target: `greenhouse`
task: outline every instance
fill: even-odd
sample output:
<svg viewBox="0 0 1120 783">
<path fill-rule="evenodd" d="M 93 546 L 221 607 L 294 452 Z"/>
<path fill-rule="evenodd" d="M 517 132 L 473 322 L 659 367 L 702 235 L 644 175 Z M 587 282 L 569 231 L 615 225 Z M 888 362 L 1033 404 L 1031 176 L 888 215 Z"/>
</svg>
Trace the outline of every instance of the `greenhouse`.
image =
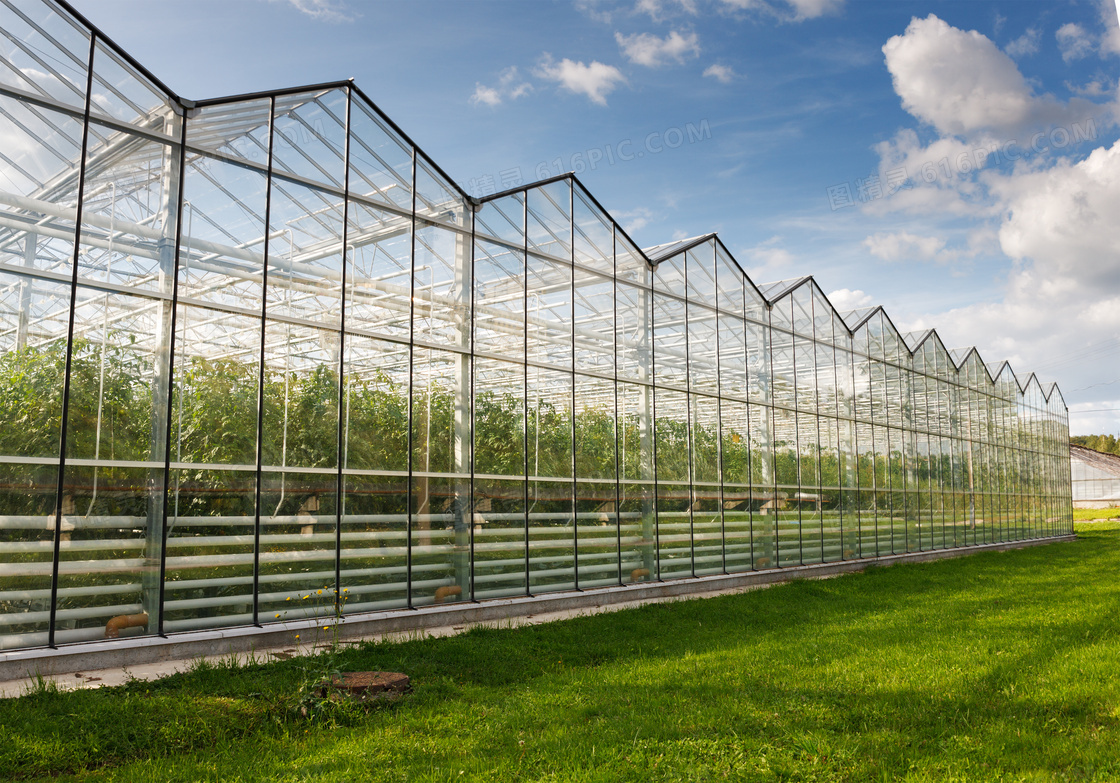
<svg viewBox="0 0 1120 783">
<path fill-rule="evenodd" d="M 50 647 L 110 638 L 268 624 L 313 611 L 293 600 L 315 590 L 345 597 L 348 614 L 762 570 L 1068 535 L 1072 530 L 1067 410 L 1058 389 L 968 349 L 949 350 L 934 331 L 901 334 L 882 308 L 838 313 L 811 277 L 756 285 L 716 235 L 640 249 L 572 174 L 480 199 L 469 197 L 350 81 L 196 102 L 178 97 L 70 8 L 50 0 L 0 1 L 0 649 Z"/>
</svg>

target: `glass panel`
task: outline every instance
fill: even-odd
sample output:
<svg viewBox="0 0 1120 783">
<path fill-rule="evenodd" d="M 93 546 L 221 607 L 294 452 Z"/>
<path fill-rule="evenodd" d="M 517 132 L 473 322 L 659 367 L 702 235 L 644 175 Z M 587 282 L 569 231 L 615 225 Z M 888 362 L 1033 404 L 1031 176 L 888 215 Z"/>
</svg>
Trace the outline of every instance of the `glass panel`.
<svg viewBox="0 0 1120 783">
<path fill-rule="evenodd" d="M 120 630 L 121 636 L 154 633 L 158 623 L 159 593 L 159 565 L 162 547 L 163 468 L 152 469 L 102 465 L 97 467 L 69 464 L 64 479 L 65 492 L 61 500 L 60 547 L 55 639 L 58 644 L 105 639 L 109 620 L 124 615 L 147 615 L 138 626 Z"/>
<path fill-rule="evenodd" d="M 659 389 L 656 393 L 656 434 L 657 500 L 659 571 L 661 578 L 671 578 L 692 574 L 690 453 L 688 396 L 682 393 Z"/>
<path fill-rule="evenodd" d="M 475 595 L 477 599 L 522 595 L 528 594 L 527 572 L 528 568 L 527 525 L 525 498 L 526 485 L 524 480 L 504 480 L 476 478 L 474 484 L 473 536 Z"/>
<path fill-rule="evenodd" d="M 526 468 L 525 455 L 525 369 L 523 365 L 476 357 L 474 364 L 474 416 L 475 472 L 481 474 L 524 476 Z"/>
<path fill-rule="evenodd" d="M 470 253 L 469 237 L 438 226 L 418 222 L 415 234 L 415 262 L 413 278 L 413 338 L 445 346 L 453 346 L 465 350 L 469 349 L 471 308 Z"/>
<path fill-rule="evenodd" d="M 73 257 L 77 195 L 77 172 L 81 149 L 81 122 L 66 115 L 0 96 L 0 138 L 4 139 L 3 154 L 8 160 L 0 187 L 0 263 L 46 270 L 68 275 Z M 44 190 L 47 184 L 64 170 L 70 170 L 61 187 Z"/>
<path fill-rule="evenodd" d="M 432 220 L 458 226 L 469 227 L 466 206 L 462 198 L 451 184 L 447 183 L 419 153 L 416 157 L 416 173 L 415 208 L 417 216 L 423 216 Z"/>
<path fill-rule="evenodd" d="M 622 583 L 646 582 L 657 578 L 656 547 L 657 537 L 654 510 L 654 489 L 651 483 L 636 484 L 619 484 L 619 494 Z"/>
<path fill-rule="evenodd" d="M 615 303 L 616 307 L 615 326 L 617 359 L 616 364 L 617 378 L 645 382 L 652 382 L 651 319 L 651 293 L 648 289 L 640 288 L 616 282 L 615 289 Z"/>
<path fill-rule="evenodd" d="M 351 201 L 348 212 L 346 291 L 346 317 L 348 330 L 356 329 L 406 339 L 410 331 L 409 282 L 412 253 L 412 220 Z M 279 248 L 285 247 L 282 239 Z"/>
<path fill-rule="evenodd" d="M 572 378 L 570 374 L 529 367 L 527 371 L 528 396 L 527 421 L 527 441 L 528 473 L 529 477 L 572 478 L 573 449 L 572 438 Z"/>
<path fill-rule="evenodd" d="M 641 251 L 627 239 L 616 225 L 615 231 L 616 275 L 618 280 L 647 287 L 651 285 L 651 272 L 649 265 Z"/>
<path fill-rule="evenodd" d="M 663 260 L 658 263 L 653 273 L 653 285 L 656 290 L 683 297 L 686 289 L 685 272 L 685 254 L 679 254 Z"/>
<path fill-rule="evenodd" d="M 407 606 L 408 598 L 407 562 L 408 482 L 405 476 L 345 475 L 340 557 L 343 610 L 348 613 L 385 610 Z"/>
<path fill-rule="evenodd" d="M 687 326 L 687 353 L 689 369 L 689 387 L 691 391 L 703 391 L 714 395 L 720 392 L 718 354 L 721 347 L 718 343 L 716 327 L 716 312 L 704 306 L 688 303 L 687 308 L 688 321 Z"/>
<path fill-rule="evenodd" d="M 114 118 L 121 121 L 143 125 L 157 132 L 165 131 L 164 123 L 171 119 L 172 113 L 168 99 L 160 90 L 99 40 L 95 46 L 93 82 L 90 107 L 92 113 Z"/>
<path fill-rule="evenodd" d="M 412 205 L 412 149 L 390 130 L 373 109 L 365 105 L 363 101 L 355 96 L 352 102 L 350 122 L 351 140 L 349 154 L 350 170 L 349 187 L 352 194 L 408 210 Z"/>
<path fill-rule="evenodd" d="M 573 340 L 572 267 L 530 255 L 528 263 L 527 297 L 528 345 L 528 359 L 569 369 L 572 365 Z"/>
<path fill-rule="evenodd" d="M 744 276 L 736 263 L 720 246 L 716 244 L 716 279 L 718 291 L 717 306 L 721 309 L 733 314 L 741 316 L 744 312 L 745 301 L 744 290 Z"/>
<path fill-rule="evenodd" d="M 121 133 L 104 131 L 112 145 L 110 149 L 96 148 L 91 150 L 87 163 L 83 206 L 79 274 L 84 278 L 171 294 L 177 217 L 176 194 L 165 191 L 178 183 L 178 147 L 160 144 Z"/>
<path fill-rule="evenodd" d="M 716 303 L 716 289 L 714 251 L 714 243 L 709 242 L 687 251 L 686 256 L 687 297 L 690 300 L 714 307 Z"/>
<path fill-rule="evenodd" d="M 563 180 L 532 189 L 527 192 L 527 230 L 529 246 L 544 254 L 568 261 L 572 258 L 571 237 L 572 233 L 570 184 L 568 180 Z"/>
<path fill-rule="evenodd" d="M 576 589 L 575 539 L 576 531 L 574 523 L 573 486 L 571 482 L 530 481 L 528 485 L 529 575 L 530 591 L 535 594 L 551 591 Z"/>
<path fill-rule="evenodd" d="M 575 380 L 576 415 L 575 420 L 575 457 L 576 475 L 582 479 L 614 479 L 616 475 L 615 448 L 616 441 L 615 422 L 615 388 L 613 383 L 606 380 L 576 375 Z"/>
<path fill-rule="evenodd" d="M 408 432 L 408 346 L 352 335 L 347 335 L 346 344 L 345 390 L 343 428 L 344 465 L 351 469 L 407 471 L 408 466 L 407 442 Z"/>
<path fill-rule="evenodd" d="M 575 369 L 592 371 L 607 375 L 613 375 L 615 366 L 614 344 L 615 330 L 614 296 L 614 282 L 597 276 L 576 268 L 575 273 L 575 295 L 574 300 L 575 322 Z"/>
<path fill-rule="evenodd" d="M 0 58 L 11 66 L 0 69 L 0 82 L 32 94 L 48 97 L 79 110 L 83 110 L 89 51 L 89 34 L 64 14 L 58 14 L 52 5 L 45 3 L 24 3 L 21 9 L 7 5 L 0 6 L 0 28 L 6 32 L 0 40 Z"/>
<path fill-rule="evenodd" d="M 473 520 L 468 521 L 470 481 L 461 477 L 413 476 L 409 536 L 412 560 L 409 592 L 412 606 L 468 600 L 470 595 L 469 538 Z"/>
<path fill-rule="evenodd" d="M 575 211 L 575 262 L 609 275 L 614 273 L 613 231 L 609 219 L 593 206 L 584 196 L 581 191 L 577 190 L 574 201 Z"/>
<path fill-rule="evenodd" d="M 620 583 L 618 515 L 614 512 L 617 506 L 616 485 L 612 482 L 579 482 L 576 486 L 577 556 L 579 584 L 580 589 L 615 586 Z"/>
<path fill-rule="evenodd" d="M 470 448 L 469 425 L 471 412 L 469 391 L 470 371 L 470 358 L 466 355 L 434 349 L 415 347 L 413 353 L 411 420 L 412 436 L 412 471 L 428 473 L 467 473 L 470 463 Z M 443 488 L 450 492 L 453 488 L 449 486 Z"/>
<path fill-rule="evenodd" d="M 338 464 L 339 383 L 338 378 L 340 342 L 339 333 L 269 320 L 266 325 L 264 401 L 263 410 L 263 464 L 267 466 L 313 468 L 335 468 Z M 277 478 L 282 494 L 284 477 L 282 472 Z"/>
<path fill-rule="evenodd" d="M 271 102 L 266 98 L 203 107 L 196 110 L 187 122 L 187 143 L 189 148 L 218 153 L 255 164 L 263 170 L 268 164 L 269 127 Z M 220 225 L 224 226 L 226 221 L 220 221 Z M 188 164 L 192 156 L 188 155 Z"/>
<path fill-rule="evenodd" d="M 687 368 L 688 346 L 688 337 L 685 302 L 676 298 L 654 293 L 653 319 L 655 348 L 654 353 L 655 373 L 656 383 L 660 386 L 672 386 L 687 390 L 688 378 Z"/>
<path fill-rule="evenodd" d="M 347 96 L 343 89 L 294 94 L 277 97 L 275 103 L 273 155 L 273 169 L 275 174 L 290 173 L 314 182 L 329 185 L 341 190 L 344 180 L 345 129 Z M 314 220 L 315 213 L 313 207 L 308 213 L 308 218 Z"/>
<path fill-rule="evenodd" d="M 266 178 L 261 172 L 213 158 L 198 155 L 188 157 L 184 194 L 183 228 L 179 262 L 179 297 L 224 304 L 241 310 L 261 307 L 264 259 L 266 187 Z"/>
<path fill-rule="evenodd" d="M 513 244 L 520 248 L 524 246 L 525 198 L 524 193 L 515 193 L 505 197 L 485 202 L 475 217 L 476 236 L 500 239 Z"/>
<path fill-rule="evenodd" d="M 475 351 L 498 354 L 512 360 L 523 360 L 525 355 L 525 275 L 523 254 L 504 246 L 476 240 L 474 266 Z"/>
<path fill-rule="evenodd" d="M 340 198 L 325 191 L 295 185 L 280 179 L 273 179 L 270 214 L 271 230 L 268 246 L 268 314 L 277 316 L 304 319 L 338 327 L 341 316 L 343 218 L 344 206 Z M 351 296 L 358 288 L 351 283 Z"/>
</svg>

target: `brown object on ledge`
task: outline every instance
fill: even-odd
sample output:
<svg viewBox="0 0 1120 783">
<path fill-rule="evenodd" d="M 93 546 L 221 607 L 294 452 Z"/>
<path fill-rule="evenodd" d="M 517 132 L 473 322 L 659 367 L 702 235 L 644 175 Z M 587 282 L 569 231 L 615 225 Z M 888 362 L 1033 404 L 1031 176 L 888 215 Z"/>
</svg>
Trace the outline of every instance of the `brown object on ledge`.
<svg viewBox="0 0 1120 783">
<path fill-rule="evenodd" d="M 148 614 L 144 613 L 117 616 L 110 619 L 106 625 L 105 632 L 105 638 L 119 638 L 121 630 L 128 628 L 146 626 L 148 623 Z"/>
<path fill-rule="evenodd" d="M 437 604 L 452 596 L 461 596 L 462 590 L 460 586 L 455 585 L 453 586 L 444 586 L 437 589 L 435 593 L 435 600 Z"/>
</svg>

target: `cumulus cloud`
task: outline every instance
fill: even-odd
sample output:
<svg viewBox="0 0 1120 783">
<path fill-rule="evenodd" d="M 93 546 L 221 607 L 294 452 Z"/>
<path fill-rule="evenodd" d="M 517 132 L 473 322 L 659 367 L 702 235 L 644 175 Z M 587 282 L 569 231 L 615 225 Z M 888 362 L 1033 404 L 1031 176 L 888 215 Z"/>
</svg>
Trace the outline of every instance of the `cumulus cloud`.
<svg viewBox="0 0 1120 783">
<path fill-rule="evenodd" d="M 1084 119 L 1100 108 L 1078 97 L 1065 104 L 1047 95 L 1036 95 L 1011 58 L 982 33 L 957 29 L 932 14 L 925 19 L 913 18 L 904 34 L 891 37 L 883 48 L 887 66 L 903 106 L 912 115 L 931 125 L 944 135 L 967 136 L 984 132 L 1011 134 L 1032 126 Z"/>
<path fill-rule="evenodd" d="M 550 55 L 546 54 L 534 72 L 539 78 L 556 82 L 563 88 L 573 93 L 585 95 L 593 102 L 603 106 L 607 105 L 606 96 L 622 84 L 626 84 L 626 79 L 616 67 L 593 61 L 589 64 L 565 58 L 558 63 L 554 62 Z"/>
<path fill-rule="evenodd" d="M 937 237 L 916 235 L 905 231 L 891 233 L 887 232 L 880 232 L 866 238 L 863 243 L 872 255 L 889 262 L 922 261 L 936 260 L 945 248 L 945 240 Z"/>
<path fill-rule="evenodd" d="M 724 84 L 729 84 L 737 78 L 735 71 L 729 66 L 717 63 L 711 65 L 703 71 L 703 76 L 715 79 Z"/>
<path fill-rule="evenodd" d="M 874 304 L 873 297 L 858 289 L 854 290 L 845 288 L 827 293 L 827 297 L 837 311 L 843 314 L 850 311 L 872 306 Z"/>
<path fill-rule="evenodd" d="M 698 36 L 694 31 L 683 35 L 675 30 L 663 39 L 649 33 L 643 33 L 626 36 L 616 32 L 615 38 L 623 53 L 630 62 L 648 67 L 657 67 L 673 62 L 682 63 L 687 59 L 699 56 L 700 50 Z"/>
<path fill-rule="evenodd" d="M 526 95 L 532 91 L 532 85 L 521 78 L 516 66 L 511 66 L 500 73 L 498 84 L 493 87 L 486 86 L 476 82 L 476 88 L 470 100 L 475 105 L 484 104 L 490 106 L 500 105 L 504 100 L 515 100 Z"/>
<path fill-rule="evenodd" d="M 1057 29 L 1056 38 L 1063 60 L 1067 63 L 1087 57 L 1094 51 L 1095 46 L 1093 38 L 1082 26 L 1074 23 L 1068 23 Z"/>
<path fill-rule="evenodd" d="M 1007 44 L 1004 51 L 1012 57 L 1020 57 L 1032 55 L 1038 52 L 1040 43 L 1041 33 L 1039 29 L 1035 28 L 1029 28 L 1020 36 Z"/>
</svg>

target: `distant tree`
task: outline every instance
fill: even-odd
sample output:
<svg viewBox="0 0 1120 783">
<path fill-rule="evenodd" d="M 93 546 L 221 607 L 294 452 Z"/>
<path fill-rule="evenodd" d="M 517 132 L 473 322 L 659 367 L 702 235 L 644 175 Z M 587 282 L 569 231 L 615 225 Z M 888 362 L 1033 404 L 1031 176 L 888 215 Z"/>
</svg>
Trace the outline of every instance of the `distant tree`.
<svg viewBox="0 0 1120 783">
<path fill-rule="evenodd" d="M 1070 441 L 1072 444 L 1081 446 L 1103 452 L 1120 455 L 1120 442 L 1114 435 L 1108 434 L 1102 435 L 1071 436 Z"/>
</svg>

